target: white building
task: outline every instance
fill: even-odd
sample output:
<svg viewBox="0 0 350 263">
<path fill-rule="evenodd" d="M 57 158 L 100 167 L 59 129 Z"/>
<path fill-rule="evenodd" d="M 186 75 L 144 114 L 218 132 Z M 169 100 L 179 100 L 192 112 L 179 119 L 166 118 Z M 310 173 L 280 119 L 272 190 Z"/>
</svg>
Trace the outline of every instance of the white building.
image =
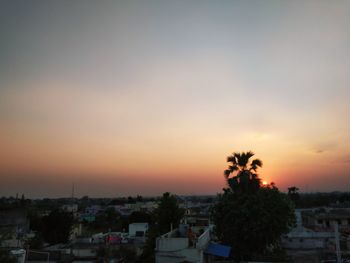
<svg viewBox="0 0 350 263">
<path fill-rule="evenodd" d="M 148 223 L 131 223 L 133 224 L 129 224 L 129 237 L 145 237 L 149 227 Z"/>
<path fill-rule="evenodd" d="M 208 245 L 210 241 L 210 231 L 208 227 L 203 231 L 197 232 L 191 229 L 191 234 L 188 234 L 188 231 L 184 231 L 180 229 L 176 229 L 165 234 L 157 238 L 155 252 L 156 252 L 155 263 L 177 263 L 186 261 L 202 263 L 206 262 L 204 252 Z"/>
<path fill-rule="evenodd" d="M 68 212 L 76 213 L 78 210 L 78 205 L 76 204 L 64 204 L 66 205 L 62 205 L 62 207 L 61 207 L 63 211 Z"/>
<path fill-rule="evenodd" d="M 317 249 L 324 249 L 328 247 L 332 241 L 334 245 L 334 239 L 335 235 L 334 232 L 317 232 L 307 228 L 303 227 L 302 220 L 301 210 L 295 210 L 296 220 L 296 227 L 290 232 L 282 238 L 282 244 L 285 249 L 296 250 L 301 250 L 306 249 L 304 250 Z"/>
</svg>

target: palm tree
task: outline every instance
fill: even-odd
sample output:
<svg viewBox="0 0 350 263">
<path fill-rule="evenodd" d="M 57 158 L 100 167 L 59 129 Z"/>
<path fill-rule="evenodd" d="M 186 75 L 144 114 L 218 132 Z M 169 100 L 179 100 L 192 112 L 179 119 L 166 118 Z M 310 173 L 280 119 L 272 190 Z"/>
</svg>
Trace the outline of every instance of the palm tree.
<svg viewBox="0 0 350 263">
<path fill-rule="evenodd" d="M 225 177 L 229 185 L 233 191 L 241 190 L 246 191 L 259 189 L 260 185 L 260 180 L 256 172 L 258 167 L 262 167 L 263 163 L 260 159 L 255 159 L 250 162 L 250 158 L 254 156 L 254 153 L 250 151 L 246 152 L 239 153 L 235 152 L 231 155 L 227 157 L 227 162 L 231 164 L 228 167 L 224 172 Z M 232 177 L 230 177 L 231 174 L 236 174 Z"/>
<path fill-rule="evenodd" d="M 288 189 L 288 195 L 292 195 L 298 193 L 299 189 L 298 187 L 294 186 L 290 187 Z"/>
<path fill-rule="evenodd" d="M 298 193 L 299 189 L 299 188 L 295 186 L 293 186 L 288 188 L 288 195 L 292 201 L 293 201 L 296 206 L 300 198 L 299 191 Z"/>
</svg>

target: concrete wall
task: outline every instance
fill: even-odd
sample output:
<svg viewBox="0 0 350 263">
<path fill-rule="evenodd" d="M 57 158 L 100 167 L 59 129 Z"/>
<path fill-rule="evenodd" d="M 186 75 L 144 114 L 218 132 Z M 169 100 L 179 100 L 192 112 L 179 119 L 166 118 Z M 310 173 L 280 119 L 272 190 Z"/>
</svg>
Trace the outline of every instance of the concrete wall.
<svg viewBox="0 0 350 263">
<path fill-rule="evenodd" d="M 169 252 L 157 252 L 156 255 L 156 263 L 177 263 L 185 261 L 194 262 L 201 262 L 200 252 L 196 249 L 192 248 L 188 248 L 177 251 Z"/>
<path fill-rule="evenodd" d="M 198 239 L 197 243 L 196 244 L 196 248 L 201 249 L 205 249 L 207 246 L 210 240 L 210 231 L 208 228 Z"/>
<path fill-rule="evenodd" d="M 323 240 L 313 239 L 290 239 L 292 240 L 284 241 L 282 243 L 284 248 L 289 249 L 320 249 L 325 248 L 326 244 L 327 243 Z"/>
<path fill-rule="evenodd" d="M 287 249 L 320 249 L 325 248 L 328 246 L 329 242 L 333 242 L 334 244 L 334 233 L 330 232 L 309 232 L 303 231 L 305 232 L 292 232 L 282 238 L 282 246 Z"/>
<path fill-rule="evenodd" d="M 96 255 L 96 249 L 90 248 L 73 248 L 72 251 L 73 255 L 77 257 L 95 257 Z"/>
<path fill-rule="evenodd" d="M 188 247 L 189 243 L 189 239 L 180 237 L 178 238 L 165 238 L 161 237 L 156 239 L 156 250 L 159 251 L 174 251 L 184 249 Z"/>
<path fill-rule="evenodd" d="M 194 262 L 203 262 L 202 255 L 203 251 L 207 246 L 210 239 L 210 230 L 208 229 L 200 236 L 199 236 L 195 247 L 189 247 L 189 239 L 186 237 L 178 237 L 177 233 L 177 229 L 167 233 L 157 238 L 156 243 L 156 263 L 177 263 L 185 261 Z"/>
</svg>

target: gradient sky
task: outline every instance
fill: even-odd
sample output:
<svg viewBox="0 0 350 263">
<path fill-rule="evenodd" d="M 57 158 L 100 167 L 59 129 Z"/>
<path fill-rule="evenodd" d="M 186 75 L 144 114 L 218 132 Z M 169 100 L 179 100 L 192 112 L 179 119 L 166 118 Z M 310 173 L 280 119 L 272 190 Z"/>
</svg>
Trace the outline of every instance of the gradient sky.
<svg viewBox="0 0 350 263">
<path fill-rule="evenodd" d="M 30 197 L 54 197 L 70 195 L 72 182 L 76 183 L 76 194 L 94 196 L 157 195 L 167 191 L 179 194 L 212 194 L 220 192 L 225 183 L 222 171 L 226 168 L 226 156 L 235 151 L 253 150 L 265 164 L 259 173 L 264 180 L 274 182 L 283 190 L 295 184 L 303 191 L 350 190 L 350 1 L 267 1 L 140 1 L 62 1 L 2 0 L 0 4 L 0 195 L 14 195 L 21 192 Z"/>
</svg>

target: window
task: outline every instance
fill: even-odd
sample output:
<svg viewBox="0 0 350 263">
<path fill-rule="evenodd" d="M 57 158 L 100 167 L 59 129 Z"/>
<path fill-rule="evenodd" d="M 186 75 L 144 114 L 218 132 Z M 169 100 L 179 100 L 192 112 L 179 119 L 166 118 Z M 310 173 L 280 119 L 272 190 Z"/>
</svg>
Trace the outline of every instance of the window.
<svg viewBox="0 0 350 263">
<path fill-rule="evenodd" d="M 323 220 L 322 219 L 318 219 L 317 222 L 319 224 L 323 224 Z"/>
<path fill-rule="evenodd" d="M 330 227 L 330 223 L 328 219 L 326 222 L 326 227 Z"/>
</svg>

